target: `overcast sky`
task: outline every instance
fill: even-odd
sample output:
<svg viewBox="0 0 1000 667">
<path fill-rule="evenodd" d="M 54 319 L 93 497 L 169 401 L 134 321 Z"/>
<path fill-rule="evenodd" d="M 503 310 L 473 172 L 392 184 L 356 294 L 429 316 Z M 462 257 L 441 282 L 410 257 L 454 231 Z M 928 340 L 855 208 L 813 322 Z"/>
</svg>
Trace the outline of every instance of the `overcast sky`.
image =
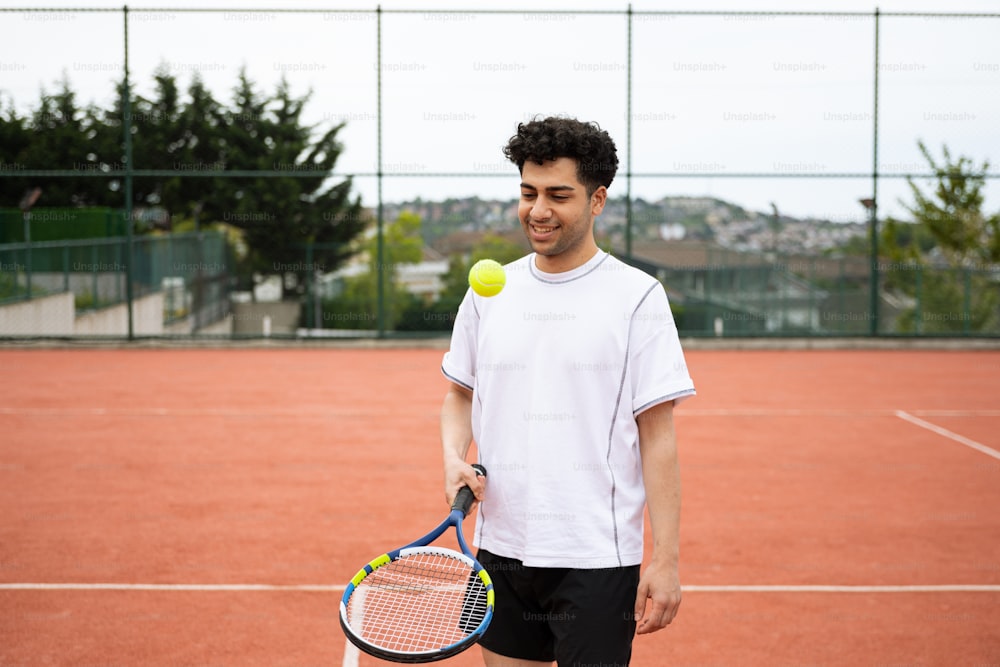
<svg viewBox="0 0 1000 667">
<path fill-rule="evenodd" d="M 865 219 L 858 199 L 871 195 L 871 178 L 829 179 L 824 174 L 871 173 L 874 34 L 871 16 L 634 16 L 632 25 L 633 79 L 631 157 L 627 139 L 627 22 L 624 14 L 469 14 L 462 2 L 382 2 L 383 9 L 410 8 L 410 13 L 385 13 L 382 18 L 383 200 L 471 196 L 510 198 L 518 195 L 516 172 L 499 151 L 518 123 L 536 114 L 561 113 L 599 122 L 617 140 L 622 166 L 611 196 L 626 194 L 625 166 L 631 158 L 633 196 L 655 199 L 665 195 L 712 195 L 764 212 L 773 201 L 783 213 L 848 221 Z M 324 127 L 346 120 L 339 172 L 369 174 L 376 172 L 376 20 L 373 13 L 278 13 L 266 11 L 283 3 L 215 0 L 216 13 L 144 12 L 143 7 L 199 7 L 199 2 L 130 1 L 130 73 L 140 93 L 149 93 L 155 68 L 168 66 L 185 88 L 196 72 L 220 99 L 228 100 L 241 66 L 267 92 L 285 75 L 296 95 L 313 91 L 305 118 Z M 923 139 L 936 155 L 946 143 L 953 154 L 1000 163 L 1000 18 L 970 20 L 885 16 L 880 27 L 879 163 L 885 172 L 926 172 L 916 141 Z M 23 111 L 36 105 L 42 88 L 51 90 L 65 74 L 82 101 L 108 105 L 122 70 L 122 13 L 0 12 L 4 37 L 0 45 L 0 96 Z M 632 2 L 633 10 L 875 11 L 1000 12 L 999 2 L 983 0 L 885 0 L 689 2 Z M 576 9 L 625 11 L 628 3 L 612 0 L 565 3 L 537 0 L 530 3 L 480 3 L 479 8 L 550 10 Z M 880 212 L 900 214 L 899 198 L 908 199 L 905 181 L 883 178 L 879 185 Z M 300 2 L 285 5 L 313 9 L 374 9 L 376 2 Z M 354 185 L 368 206 L 377 203 L 376 179 L 357 175 Z M 808 173 L 810 178 L 737 178 L 704 174 L 715 173 Z M 473 172 L 479 177 L 445 178 L 400 176 L 404 173 Z M 1000 210 L 1000 182 L 993 180 L 987 191 L 987 209 Z M 81 2 L 75 6 L 121 8 L 120 2 Z M 0 0 L 0 7 L 32 7 Z M 676 174 L 671 177 L 645 177 L 643 173 Z"/>
</svg>

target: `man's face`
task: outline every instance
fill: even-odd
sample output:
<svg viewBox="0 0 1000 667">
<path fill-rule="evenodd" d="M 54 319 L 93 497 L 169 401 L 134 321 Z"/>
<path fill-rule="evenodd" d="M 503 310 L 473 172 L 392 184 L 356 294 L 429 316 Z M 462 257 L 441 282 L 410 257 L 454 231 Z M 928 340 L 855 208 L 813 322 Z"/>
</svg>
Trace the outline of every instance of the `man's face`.
<svg viewBox="0 0 1000 667">
<path fill-rule="evenodd" d="M 565 271 L 585 263 L 597 250 L 593 235 L 593 218 L 603 210 L 607 192 L 603 185 L 588 197 L 585 186 L 577 180 L 577 164 L 575 160 L 563 157 L 539 165 L 528 160 L 522 168 L 521 191 L 518 214 L 522 227 L 534 251 L 544 259 L 538 262 L 539 269 L 550 271 Z"/>
</svg>

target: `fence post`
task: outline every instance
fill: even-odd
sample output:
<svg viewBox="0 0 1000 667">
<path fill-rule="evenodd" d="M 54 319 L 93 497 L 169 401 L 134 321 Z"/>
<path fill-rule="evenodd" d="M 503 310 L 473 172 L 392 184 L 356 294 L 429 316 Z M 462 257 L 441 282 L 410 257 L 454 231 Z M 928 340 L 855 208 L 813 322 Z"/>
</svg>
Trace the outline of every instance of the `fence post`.
<svg viewBox="0 0 1000 667">
<path fill-rule="evenodd" d="M 383 268 L 384 262 L 384 220 L 382 187 L 383 183 L 382 156 L 382 45 L 381 41 L 382 31 L 382 15 L 381 4 L 376 7 L 377 65 L 377 109 L 376 113 L 377 127 L 377 243 L 377 309 L 377 338 L 385 337 L 386 317 L 385 319 L 384 276 Z"/>
<path fill-rule="evenodd" d="M 879 38 L 880 12 L 877 6 L 874 11 L 874 57 L 873 80 L 873 151 L 872 174 L 872 194 L 870 208 L 867 204 L 871 229 L 871 267 L 870 320 L 870 335 L 875 336 L 879 335 L 879 284 L 877 211 L 879 171 L 878 156 L 879 142 L 878 138 L 879 120 L 878 114 L 879 108 L 879 77 L 880 61 Z"/>
<path fill-rule="evenodd" d="M 66 292 L 70 291 L 70 287 L 69 274 L 70 270 L 69 247 L 68 245 L 63 247 L 63 291 Z"/>
<path fill-rule="evenodd" d="M 962 320 L 963 322 L 962 331 L 964 335 L 968 335 L 971 330 L 971 294 L 972 290 L 971 271 L 968 267 L 963 270 L 964 276 L 964 291 Z"/>
<path fill-rule="evenodd" d="M 172 278 L 173 267 L 175 266 L 174 257 L 174 232 L 172 228 L 167 236 L 167 241 L 166 245 L 167 251 L 167 263 L 168 269 L 164 273 Z M 165 301 L 167 311 L 169 315 L 170 322 L 174 319 L 176 311 L 174 300 L 175 288 L 171 279 L 168 283 Z M 160 280 L 161 287 L 163 283 L 163 278 L 161 275 Z"/>
<path fill-rule="evenodd" d="M 632 232 L 633 228 L 632 211 L 632 30 L 633 16 L 631 3 L 629 3 L 627 11 L 627 60 L 626 105 L 627 114 L 626 121 L 626 208 L 625 233 L 625 252 L 628 257 L 632 257 Z"/>
<path fill-rule="evenodd" d="M 119 241 L 114 244 L 115 254 L 115 266 L 116 274 L 120 272 L 120 267 L 122 267 L 122 245 Z M 115 282 L 115 302 L 120 303 L 122 299 L 122 283 L 120 275 L 116 275 Z"/>
<path fill-rule="evenodd" d="M 204 240 L 204 235 L 200 226 L 200 205 L 194 209 L 195 239 L 195 260 L 194 283 L 192 311 L 193 309 L 192 333 L 196 333 L 202 327 L 201 313 L 204 306 L 205 274 L 202 268 L 204 258 L 202 245 Z"/>
<path fill-rule="evenodd" d="M 315 304 L 317 300 L 316 280 L 316 275 L 313 269 L 314 245 L 314 241 L 310 240 L 306 245 L 306 260 L 305 265 L 311 278 L 307 284 L 307 291 L 305 300 L 306 312 L 303 320 L 307 329 L 311 322 L 318 329 Z"/>
<path fill-rule="evenodd" d="M 839 264 L 839 274 L 837 279 L 838 293 L 838 312 L 841 316 L 846 314 L 846 286 L 847 278 L 846 274 L 845 257 L 841 256 Z M 844 335 L 849 328 L 854 329 L 852 325 L 850 328 L 842 316 L 838 324 L 839 334 Z M 822 322 L 823 313 L 821 313 L 821 320 Z"/>
<path fill-rule="evenodd" d="M 784 255 L 776 253 L 775 259 L 777 263 L 775 266 L 775 274 L 780 283 L 780 293 L 779 291 L 781 320 L 780 321 L 780 333 L 785 335 L 788 324 L 788 290 L 789 276 L 785 268 L 787 261 Z"/>
<path fill-rule="evenodd" d="M 817 282 L 815 276 L 815 258 L 809 260 L 808 287 L 809 300 L 808 311 L 808 318 L 810 333 L 814 334 L 819 330 L 818 322 L 818 318 L 814 319 L 817 314 L 816 300 L 818 291 L 816 287 Z"/>
<path fill-rule="evenodd" d="M 133 217 L 133 149 L 131 131 L 131 100 L 129 75 L 128 6 L 124 5 L 123 11 L 124 60 L 123 105 L 123 122 L 125 157 L 125 186 L 124 190 L 125 204 L 125 220 L 127 244 L 126 279 L 127 323 L 127 340 L 134 340 L 133 293 L 133 282 L 132 267 L 134 260 Z"/>
<path fill-rule="evenodd" d="M 93 303 L 92 307 L 96 309 L 98 305 L 99 283 L 98 268 L 99 264 L 98 257 L 98 244 L 91 244 L 91 262 L 92 284 L 92 295 Z"/>
<path fill-rule="evenodd" d="M 23 213 L 23 219 L 25 243 L 25 258 L 26 280 L 26 296 L 29 301 L 32 297 L 32 256 L 30 226 L 30 211 L 26 210 Z"/>
<path fill-rule="evenodd" d="M 314 328 L 318 329 L 322 329 L 322 307 L 320 287 L 320 283 L 322 274 L 320 270 L 314 269 L 312 272 L 312 278 L 313 298 L 314 302 L 313 306 L 314 314 Z"/>
</svg>

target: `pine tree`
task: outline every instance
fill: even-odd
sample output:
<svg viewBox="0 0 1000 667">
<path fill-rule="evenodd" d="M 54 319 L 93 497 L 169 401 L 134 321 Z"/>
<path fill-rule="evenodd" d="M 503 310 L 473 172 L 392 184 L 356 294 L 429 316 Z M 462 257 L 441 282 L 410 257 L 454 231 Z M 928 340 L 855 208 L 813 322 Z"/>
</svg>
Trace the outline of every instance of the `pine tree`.
<svg viewBox="0 0 1000 667">
<path fill-rule="evenodd" d="M 154 73 L 154 92 L 148 97 L 132 95 L 130 118 L 134 168 L 170 172 L 160 176 L 135 176 L 133 183 L 133 207 L 163 206 L 176 222 L 186 226 L 225 223 L 238 230 L 247 252 L 243 272 L 284 273 L 289 294 L 303 293 L 306 280 L 314 273 L 334 271 L 350 254 L 350 242 L 365 228 L 368 218 L 348 178 L 339 180 L 330 178 L 343 147 L 338 137 L 345 124 L 324 128 L 305 125 L 301 116 L 310 96 L 295 97 L 284 80 L 272 96 L 259 92 L 245 71 L 240 73 L 230 107 L 216 100 L 196 76 L 183 96 L 175 77 L 163 66 Z M 81 172 L 80 178 L 0 179 L 1 205 L 16 206 L 28 185 L 43 187 L 42 206 L 105 206 L 124 209 L 122 178 L 87 175 L 125 169 L 123 83 L 118 83 L 116 101 L 106 110 L 91 106 L 81 109 L 67 79 L 62 81 L 55 95 L 43 92 L 36 111 L 23 118 L 10 108 L 0 108 L 0 153 L 13 169 L 62 169 Z M 259 170 L 287 172 L 276 177 L 232 178 L 204 174 L 230 170 Z"/>
<path fill-rule="evenodd" d="M 279 273 L 295 277 L 286 281 L 286 291 L 303 293 L 305 280 L 313 273 L 332 271 L 351 255 L 350 243 L 369 221 L 358 197 L 351 198 L 351 179 L 329 184 L 329 177 L 344 147 L 337 139 L 344 123 L 331 127 L 313 140 L 316 128 L 302 125 L 301 113 L 310 95 L 295 98 L 283 80 L 274 97 L 260 96 L 244 71 L 234 92 L 234 112 L 223 116 L 220 136 L 224 142 L 223 159 L 226 169 L 288 171 L 288 177 L 243 179 L 231 179 L 216 185 L 229 195 L 219 200 L 232 206 L 229 210 L 214 210 L 215 216 L 241 229 L 251 253 L 250 264 L 252 270 L 270 274 Z M 302 172 L 323 172 L 318 176 L 302 176 Z"/>
<path fill-rule="evenodd" d="M 980 266 L 1000 262 L 1000 212 L 988 216 L 983 210 L 985 181 L 989 168 L 988 161 L 977 167 L 970 159 L 963 156 L 954 161 L 946 145 L 942 150 L 945 164 L 938 164 L 923 143 L 919 142 L 920 151 L 929 164 L 936 180 L 933 195 L 928 197 L 911 179 L 907 180 L 916 204 L 906 207 L 916 222 L 929 232 L 950 267 Z"/>
<path fill-rule="evenodd" d="M 953 158 L 946 146 L 942 151 L 944 162 L 940 165 L 921 141 L 918 146 L 930 165 L 935 181 L 933 192 L 927 195 L 911 178 L 909 184 L 914 201 L 912 205 L 903 204 L 913 218 L 912 223 L 889 218 L 883 228 L 880 245 L 884 256 L 891 260 L 893 269 L 887 272 L 885 286 L 911 298 L 914 304 L 902 313 L 897 324 L 899 331 L 913 333 L 968 333 L 997 330 L 1000 325 L 1000 290 L 994 277 L 996 266 L 1000 261 L 1000 213 L 989 215 L 983 211 L 984 200 L 983 189 L 989 164 L 985 162 L 978 166 L 966 157 Z"/>
<path fill-rule="evenodd" d="M 9 183 L 4 183 L 4 206 L 16 206 L 25 190 L 30 187 L 40 187 L 43 195 L 36 206 L 90 206 L 98 204 L 113 194 L 109 187 L 108 179 L 85 174 L 98 174 L 121 166 L 103 163 L 95 151 L 94 141 L 100 133 L 100 110 L 94 107 L 80 108 L 67 78 L 57 83 L 57 92 L 49 93 L 43 89 L 36 109 L 26 118 L 18 118 L 11 109 L 1 126 L 0 135 L 0 152 L 9 162 L 17 164 L 19 170 L 66 170 L 79 173 L 81 177 L 39 178 L 14 179 Z"/>
<path fill-rule="evenodd" d="M 0 96 L 0 157 L 0 168 L 11 174 L 15 174 L 27 168 L 20 160 L 31 141 L 28 119 L 18 114 L 12 102 L 7 102 Z M 15 206 L 30 185 L 30 180 L 26 178 L 0 178 L 0 206 Z"/>
</svg>

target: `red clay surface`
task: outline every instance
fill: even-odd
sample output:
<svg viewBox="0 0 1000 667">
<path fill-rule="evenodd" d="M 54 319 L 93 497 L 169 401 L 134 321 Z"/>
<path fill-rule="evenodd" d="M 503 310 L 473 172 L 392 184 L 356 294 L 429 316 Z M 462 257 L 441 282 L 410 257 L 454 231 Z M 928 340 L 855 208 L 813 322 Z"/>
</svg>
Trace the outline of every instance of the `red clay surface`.
<svg viewBox="0 0 1000 667">
<path fill-rule="evenodd" d="M 232 350 L 1 350 L 0 368 L 0 585 L 44 583 L 342 585 L 367 560 L 422 533 L 444 515 L 437 416 L 445 387 L 438 350 Z M 1000 450 L 1000 352 L 816 351 L 776 352 L 690 351 L 687 358 L 700 395 L 677 409 L 684 496 L 681 582 L 691 587 L 671 628 L 636 640 L 633 665 L 1000 665 L 1000 591 L 870 592 L 705 591 L 700 586 L 787 585 L 1000 585 L 1000 460 L 896 416 L 899 410 L 994 450 Z M 345 643 L 337 619 L 338 592 L 0 589 L 0 665 L 279 665 L 342 665 Z M 442 664 L 481 665 L 476 649 Z M 359 665 L 383 664 L 362 655 Z"/>
</svg>

